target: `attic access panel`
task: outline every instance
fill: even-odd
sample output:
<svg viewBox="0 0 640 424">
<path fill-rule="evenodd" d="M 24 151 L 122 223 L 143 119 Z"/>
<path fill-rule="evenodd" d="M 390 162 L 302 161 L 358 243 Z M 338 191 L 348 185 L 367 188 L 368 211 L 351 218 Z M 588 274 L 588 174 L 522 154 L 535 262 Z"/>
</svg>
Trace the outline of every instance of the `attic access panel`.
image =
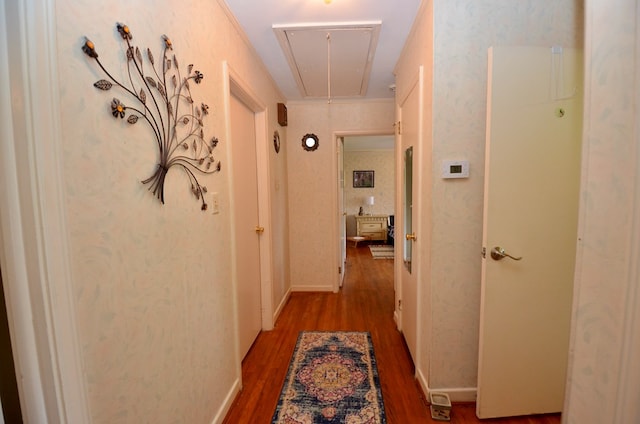
<svg viewBox="0 0 640 424">
<path fill-rule="evenodd" d="M 381 21 L 376 22 L 291 26 L 272 26 L 285 55 L 302 96 L 306 98 L 357 97 L 366 95 L 370 73 L 381 26 Z"/>
</svg>

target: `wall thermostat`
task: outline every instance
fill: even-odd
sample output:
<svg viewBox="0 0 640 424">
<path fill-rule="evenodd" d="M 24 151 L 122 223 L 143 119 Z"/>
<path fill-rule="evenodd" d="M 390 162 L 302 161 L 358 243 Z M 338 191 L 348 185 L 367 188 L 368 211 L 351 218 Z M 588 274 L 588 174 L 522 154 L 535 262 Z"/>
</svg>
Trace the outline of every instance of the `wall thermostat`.
<svg viewBox="0 0 640 424">
<path fill-rule="evenodd" d="M 442 163 L 442 179 L 469 178 L 469 160 L 461 160 L 457 161 L 449 160 L 444 160 Z"/>
</svg>

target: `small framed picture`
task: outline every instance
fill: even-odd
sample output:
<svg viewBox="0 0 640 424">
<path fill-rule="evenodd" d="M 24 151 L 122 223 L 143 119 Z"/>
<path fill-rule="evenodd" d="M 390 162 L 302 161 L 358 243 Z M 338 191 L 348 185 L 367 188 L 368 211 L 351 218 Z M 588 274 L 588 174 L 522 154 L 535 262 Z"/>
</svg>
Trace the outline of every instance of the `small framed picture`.
<svg viewBox="0 0 640 424">
<path fill-rule="evenodd" d="M 353 170 L 353 188 L 374 188 L 374 170 Z"/>
</svg>

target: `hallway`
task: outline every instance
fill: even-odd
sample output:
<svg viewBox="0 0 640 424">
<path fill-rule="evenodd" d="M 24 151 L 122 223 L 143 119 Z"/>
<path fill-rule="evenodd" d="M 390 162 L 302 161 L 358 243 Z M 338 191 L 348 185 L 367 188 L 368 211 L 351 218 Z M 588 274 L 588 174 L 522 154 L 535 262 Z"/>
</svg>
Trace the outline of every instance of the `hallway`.
<svg viewBox="0 0 640 424">
<path fill-rule="evenodd" d="M 273 331 L 260 334 L 243 362 L 242 368 L 244 389 L 239 394 L 224 422 L 228 424 L 270 424 L 299 331 L 306 330 L 329 330 L 369 331 L 372 336 L 382 389 L 388 424 L 438 423 L 430 418 L 429 409 L 418 383 L 413 377 L 413 367 L 404 341 L 393 320 L 393 260 L 383 259 L 374 261 L 366 244 L 361 244 L 356 248 L 349 246 L 347 250 L 346 278 L 340 293 L 319 293 L 297 292 L 293 293 L 278 320 Z M 551 424 L 560 423 L 557 415 L 514 419 L 486 420 L 481 422 L 511 424 Z M 473 405 L 454 405 L 451 423 L 477 423 Z"/>
</svg>

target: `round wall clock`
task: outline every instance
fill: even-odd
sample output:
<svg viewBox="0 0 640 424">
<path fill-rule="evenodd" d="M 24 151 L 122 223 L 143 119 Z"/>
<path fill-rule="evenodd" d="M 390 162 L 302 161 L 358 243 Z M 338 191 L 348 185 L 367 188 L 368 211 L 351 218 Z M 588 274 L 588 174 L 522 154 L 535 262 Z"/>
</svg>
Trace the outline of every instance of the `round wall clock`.
<svg viewBox="0 0 640 424">
<path fill-rule="evenodd" d="M 274 133 L 273 139 L 274 147 L 276 153 L 279 153 L 280 149 L 280 139 L 279 132 L 276 130 Z"/>
</svg>

